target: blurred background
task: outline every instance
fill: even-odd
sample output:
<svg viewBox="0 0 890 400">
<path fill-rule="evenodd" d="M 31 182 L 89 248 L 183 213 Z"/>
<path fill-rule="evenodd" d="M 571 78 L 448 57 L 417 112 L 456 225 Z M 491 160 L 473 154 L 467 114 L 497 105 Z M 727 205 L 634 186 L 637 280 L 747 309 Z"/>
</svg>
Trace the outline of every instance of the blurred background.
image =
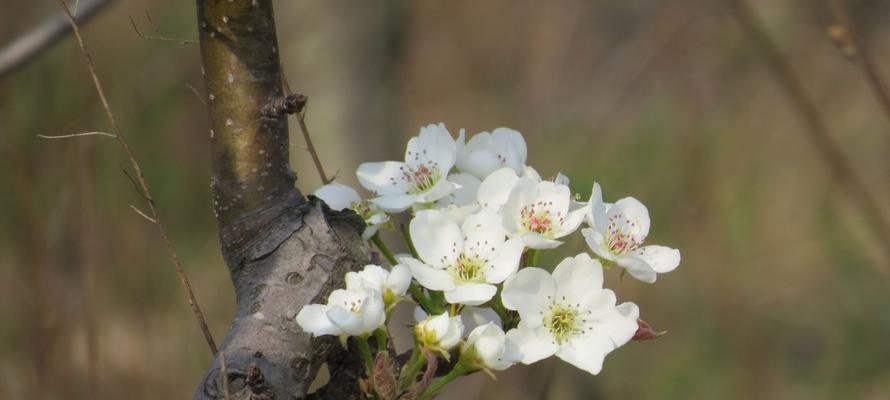
<svg viewBox="0 0 890 400">
<path fill-rule="evenodd" d="M 307 120 L 326 168 L 355 185 L 354 169 L 363 161 L 400 159 L 406 141 L 423 124 L 444 121 L 455 135 L 460 127 L 473 133 L 507 125 L 525 134 L 530 162 L 546 177 L 561 171 L 572 177 L 572 189 L 587 198 L 594 178 L 603 185 L 607 201 L 633 194 L 648 206 L 653 220 L 650 242 L 680 248 L 684 258 L 679 269 L 649 285 L 608 273 L 607 281 L 621 300 L 639 303 L 644 320 L 670 333 L 654 341 L 631 343 L 608 356 L 603 373 L 593 377 L 555 359 L 503 373 L 496 382 L 478 373 L 441 397 L 448 399 L 885 399 L 890 397 L 890 324 L 887 240 L 872 229 L 874 215 L 866 213 L 813 145 L 811 132 L 727 1 L 597 1 L 379 2 L 276 0 L 281 56 L 291 87 L 311 98 Z M 129 208 L 145 204 L 123 172 L 128 163 L 114 140 L 103 136 L 49 141 L 35 136 L 110 130 L 74 40 L 68 37 L 23 68 L 0 79 L 0 255 L 0 399 L 117 398 L 188 398 L 211 360 L 155 227 Z M 215 338 L 222 340 L 234 309 L 233 292 L 220 254 L 209 194 L 209 128 L 205 106 L 189 86 L 204 92 L 197 46 L 139 38 L 128 17 L 146 34 L 196 40 L 195 2 L 166 0 L 115 1 L 84 28 L 84 35 L 119 122 L 138 156 Z M 829 132 L 886 213 L 890 199 L 890 126 L 858 66 L 838 50 L 826 33 L 835 20 L 827 0 L 751 0 L 751 6 L 827 125 Z M 850 1 L 851 15 L 881 71 L 890 70 L 890 3 L 874 0 Z M 60 11 L 55 1 L 4 0 L 0 6 L 0 48 Z M 320 183 L 292 120 L 292 161 L 305 194 Z M 543 259 L 549 265 L 586 247 L 578 237 Z"/>
</svg>

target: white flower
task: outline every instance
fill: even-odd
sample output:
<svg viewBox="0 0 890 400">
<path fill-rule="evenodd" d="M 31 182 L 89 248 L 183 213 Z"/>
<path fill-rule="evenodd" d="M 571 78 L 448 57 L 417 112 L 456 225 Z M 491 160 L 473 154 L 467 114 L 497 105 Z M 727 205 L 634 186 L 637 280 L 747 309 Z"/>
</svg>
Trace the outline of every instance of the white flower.
<svg viewBox="0 0 890 400">
<path fill-rule="evenodd" d="M 579 208 L 572 207 L 572 196 L 568 186 L 549 181 L 539 181 L 529 176 L 519 177 L 511 170 L 506 168 L 494 172 L 481 183 L 478 194 L 478 200 L 483 207 L 495 210 L 501 215 L 503 227 L 511 237 L 518 237 L 531 249 L 549 249 L 559 246 L 562 242 L 556 240 L 575 231 L 582 222 L 587 211 L 587 206 Z"/>
<path fill-rule="evenodd" d="M 485 307 L 479 307 L 467 306 L 462 309 L 461 314 L 462 320 L 464 325 L 467 330 L 473 330 L 478 327 L 491 323 L 495 324 L 499 327 L 503 326 L 501 319 L 497 313 L 493 309 Z"/>
<path fill-rule="evenodd" d="M 333 335 L 340 336 L 343 343 L 348 336 L 356 336 L 360 337 L 369 335 L 385 323 L 384 303 L 380 292 L 361 287 L 353 290 L 336 289 L 330 294 L 327 304 L 311 304 L 302 308 L 296 317 L 296 321 L 304 331 L 318 336 L 323 335 Z"/>
<path fill-rule="evenodd" d="M 366 163 L 360 165 L 357 171 L 357 176 L 362 186 L 378 195 L 372 202 L 388 212 L 402 212 L 416 203 L 431 203 L 449 194 L 459 186 L 445 179 L 455 162 L 457 149 L 455 141 L 442 123 L 422 128 L 418 136 L 411 138 L 408 143 L 404 162 L 390 161 Z"/>
<path fill-rule="evenodd" d="M 416 341 L 420 346 L 440 354 L 447 360 L 449 357 L 448 352 L 458 344 L 462 336 L 464 328 L 460 316 L 451 317 L 447 312 L 439 315 L 427 317 L 416 325 L 414 331 Z M 415 311 L 415 317 L 420 316 Z"/>
<path fill-rule="evenodd" d="M 345 277 L 347 291 L 348 290 L 363 288 L 374 290 L 382 294 L 386 309 L 388 310 L 398 302 L 406 293 L 411 281 L 411 273 L 408 267 L 400 264 L 395 266 L 389 271 L 377 265 L 370 264 L 365 266 L 363 270 L 359 272 L 348 272 Z"/>
<path fill-rule="evenodd" d="M 647 208 L 635 198 L 627 197 L 612 204 L 603 203 L 602 191 L 598 183 L 594 183 L 587 220 L 591 228 L 582 229 L 582 233 L 593 252 L 603 259 L 614 262 L 627 270 L 630 275 L 639 280 L 650 283 L 655 282 L 657 274 L 673 271 L 679 264 L 681 259 L 679 251 L 670 247 L 651 245 L 641 247 L 650 229 L 650 220 Z"/>
<path fill-rule="evenodd" d="M 325 202 L 332 210 L 341 211 L 344 209 L 351 209 L 364 219 L 366 227 L 362 235 L 365 240 L 369 239 L 379 230 L 380 226 L 389 221 L 389 216 L 382 210 L 374 204 L 362 199 L 356 190 L 346 185 L 341 184 L 337 182 L 332 182 L 317 189 L 314 195 Z"/>
<path fill-rule="evenodd" d="M 475 135 L 464 145 L 464 136 L 460 135 L 458 142 L 457 167 L 463 172 L 473 175 L 479 179 L 483 179 L 496 170 L 502 167 L 509 167 L 517 173 L 521 173 L 525 165 L 527 154 L 527 149 L 525 141 L 519 132 L 509 128 L 499 127 L 490 133 L 482 132 Z"/>
<path fill-rule="evenodd" d="M 624 303 L 616 307 L 616 299 L 613 291 L 602 288 L 603 276 L 601 264 L 586 254 L 581 254 L 573 258 L 567 258 L 556 267 L 552 275 L 542 269 L 531 267 L 523 269 L 506 281 L 501 298 L 506 308 L 518 311 L 521 318 L 518 328 L 508 331 L 505 359 L 529 364 L 554 355 L 592 374 L 597 374 L 601 369 L 606 355 L 632 338 L 637 329 L 638 307 L 632 303 Z"/>
<path fill-rule="evenodd" d="M 427 289 L 443 291 L 448 303 L 456 304 L 479 305 L 491 299 L 497 290 L 494 284 L 500 283 L 517 270 L 523 249 L 522 241 L 513 239 L 507 240 L 497 215 L 491 211 L 484 210 L 467 217 L 461 227 L 440 210 L 426 210 L 418 212 L 409 224 L 410 236 L 421 260 L 405 256 L 399 261 L 409 267 L 415 279 Z"/>
<path fill-rule="evenodd" d="M 503 360 L 506 339 L 505 334 L 501 328 L 493 323 L 489 322 L 472 330 L 467 339 L 461 348 L 461 356 L 460 363 L 464 364 L 471 370 L 482 370 L 494 378 L 494 376 L 491 370 L 505 370 L 513 364 Z"/>
</svg>

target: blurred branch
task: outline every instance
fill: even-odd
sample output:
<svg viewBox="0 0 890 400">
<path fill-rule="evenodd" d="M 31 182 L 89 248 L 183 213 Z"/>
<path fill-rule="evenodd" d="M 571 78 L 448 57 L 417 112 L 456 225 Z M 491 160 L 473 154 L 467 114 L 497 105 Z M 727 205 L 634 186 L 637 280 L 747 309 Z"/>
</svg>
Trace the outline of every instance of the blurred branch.
<svg viewBox="0 0 890 400">
<path fill-rule="evenodd" d="M 34 29 L 20 36 L 0 50 L 0 80 L 28 64 L 54 45 L 59 40 L 72 31 L 65 14 L 60 14 L 47 20 Z M 76 20 L 82 24 L 87 22 L 106 6 L 110 4 L 113 0 L 84 0 L 83 4 L 79 4 L 79 9 Z"/>
<path fill-rule="evenodd" d="M 853 23 L 849 15 L 846 0 L 832 0 L 832 9 L 837 20 L 844 30 L 840 34 L 844 43 L 849 50 L 849 55 L 855 60 L 860 67 L 874 95 L 879 103 L 886 118 L 890 121 L 890 96 L 885 81 L 876 67 L 866 46 L 857 28 Z"/>
<path fill-rule="evenodd" d="M 87 51 L 76 20 L 65 0 L 59 0 L 67 18 L 89 70 L 94 86 L 103 106 L 104 110 L 116 136 L 116 139 L 127 156 L 134 171 L 140 187 L 146 198 L 153 219 L 173 263 L 182 285 L 187 295 L 187 299 L 200 328 L 206 340 L 211 353 L 216 354 L 217 348 L 193 292 L 188 278 L 173 247 L 165 226 L 162 222 L 161 217 L 141 168 L 130 148 L 129 143 L 117 123 L 95 69 L 91 56 Z"/>
<path fill-rule="evenodd" d="M 117 137 L 116 135 L 103 132 L 87 132 L 83 133 L 72 134 L 62 135 L 45 135 L 39 134 L 35 136 L 45 139 L 59 139 L 79 137 L 88 136 L 103 136 L 115 138 Z"/>
<path fill-rule="evenodd" d="M 890 262 L 890 224 L 885 217 L 877 199 L 872 195 L 863 179 L 857 174 L 853 166 L 830 134 L 826 124 L 814 103 L 807 95 L 801 82 L 765 31 L 763 27 L 745 0 L 729 0 L 734 15 L 758 50 L 762 52 L 768 66 L 785 92 L 806 128 L 805 130 L 823 162 L 828 165 L 836 181 L 849 189 L 852 199 L 857 202 L 877 235 L 878 240 L 882 245 L 887 257 L 885 262 Z M 885 274 L 890 272 L 884 263 L 878 270 Z"/>
</svg>

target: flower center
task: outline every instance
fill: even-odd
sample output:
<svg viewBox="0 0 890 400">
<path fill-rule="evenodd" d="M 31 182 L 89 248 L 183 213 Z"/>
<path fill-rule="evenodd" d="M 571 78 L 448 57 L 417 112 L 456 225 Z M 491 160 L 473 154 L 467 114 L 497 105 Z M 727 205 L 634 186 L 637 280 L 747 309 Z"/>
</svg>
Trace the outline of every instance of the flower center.
<svg viewBox="0 0 890 400">
<path fill-rule="evenodd" d="M 481 259 L 476 255 L 469 255 L 465 253 L 460 255 L 456 262 L 452 266 L 448 267 L 448 270 L 458 283 L 485 283 L 485 277 L 484 268 L 486 264 L 486 260 Z"/>
<path fill-rule="evenodd" d="M 409 184 L 409 193 L 416 194 L 422 193 L 430 189 L 442 179 L 442 174 L 437 163 L 431 161 L 426 158 L 426 149 L 419 153 L 407 152 L 408 159 L 414 159 L 417 163 L 417 167 L 412 167 L 408 165 L 404 166 L 401 170 L 403 177 Z"/>
<path fill-rule="evenodd" d="M 523 228 L 527 231 L 536 233 L 547 236 L 551 235 L 556 223 L 562 223 L 563 219 L 560 211 L 553 215 L 550 209 L 552 202 L 537 201 L 539 202 L 523 207 L 520 212 L 520 215 Z"/>
<path fill-rule="evenodd" d="M 554 304 L 544 313 L 544 326 L 547 327 L 557 342 L 561 344 L 567 340 L 572 336 L 583 331 L 582 324 L 585 321 L 579 317 L 579 312 L 575 307 L 567 306 L 560 304 Z"/>
<path fill-rule="evenodd" d="M 354 299 L 356 300 L 347 301 L 343 301 L 343 307 L 353 313 L 358 313 L 361 307 L 362 303 L 362 299 Z"/>
<path fill-rule="evenodd" d="M 357 202 L 352 203 L 351 208 L 357 214 L 361 217 L 366 220 L 372 216 L 374 209 L 372 208 L 373 204 L 366 200 L 362 200 Z"/>
<path fill-rule="evenodd" d="M 624 217 L 621 215 L 613 215 L 609 220 L 607 240 L 607 246 L 612 254 L 618 255 L 622 255 L 637 249 L 642 244 L 642 240 L 637 240 L 634 236 L 633 231 L 636 227 L 636 223 L 626 219 L 625 218 L 624 223 L 619 226 L 618 222 Z"/>
</svg>

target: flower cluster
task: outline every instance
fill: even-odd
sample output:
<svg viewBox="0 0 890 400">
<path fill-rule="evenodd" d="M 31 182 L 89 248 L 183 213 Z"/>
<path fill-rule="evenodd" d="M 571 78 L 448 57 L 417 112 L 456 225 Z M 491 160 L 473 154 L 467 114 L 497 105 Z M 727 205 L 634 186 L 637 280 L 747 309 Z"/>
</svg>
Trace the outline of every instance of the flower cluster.
<svg viewBox="0 0 890 400">
<path fill-rule="evenodd" d="M 639 281 L 651 283 L 680 264 L 680 251 L 665 246 L 643 245 L 650 228 L 648 209 L 632 196 L 605 204 L 600 186 L 595 181 L 588 202 L 571 192 L 568 178 L 560 173 L 553 179 L 545 179 L 527 163 L 527 146 L 520 132 L 507 128 L 479 133 L 466 140 L 463 129 L 455 140 L 442 123 L 424 127 L 408 142 L 404 161 L 371 162 L 359 165 L 357 178 L 370 195 L 363 199 L 357 190 L 335 182 L 319 188 L 314 194 L 335 210 L 352 209 L 367 222 L 363 237 L 372 241 L 392 265 L 389 269 L 374 264 L 346 275 L 346 288 L 332 291 L 327 303 L 304 306 L 295 319 L 302 329 L 314 335 L 338 335 L 345 346 L 351 336 L 365 355 L 369 370 L 378 371 L 370 354 L 369 338 L 374 337 L 379 351 L 386 352 L 387 324 L 392 308 L 403 299 L 415 303 L 414 351 L 398 380 L 398 390 L 422 398 L 432 397 L 447 383 L 464 374 L 479 370 L 491 374 L 517 363 L 530 364 L 553 355 L 591 374 L 599 374 L 607 354 L 631 340 L 645 324 L 639 317 L 639 308 L 633 303 L 618 303 L 614 292 L 603 287 L 605 269 L 617 267 Z M 579 230 L 590 250 L 565 259 L 552 268 L 538 263 L 540 254 L 560 247 L 566 238 Z M 380 237 L 380 230 L 394 229 L 396 214 L 405 214 L 408 222 L 400 231 L 411 254 L 394 255 Z M 450 373 L 433 382 L 417 376 L 433 356 L 453 363 Z M 387 398 L 377 389 L 376 397 Z"/>
</svg>

